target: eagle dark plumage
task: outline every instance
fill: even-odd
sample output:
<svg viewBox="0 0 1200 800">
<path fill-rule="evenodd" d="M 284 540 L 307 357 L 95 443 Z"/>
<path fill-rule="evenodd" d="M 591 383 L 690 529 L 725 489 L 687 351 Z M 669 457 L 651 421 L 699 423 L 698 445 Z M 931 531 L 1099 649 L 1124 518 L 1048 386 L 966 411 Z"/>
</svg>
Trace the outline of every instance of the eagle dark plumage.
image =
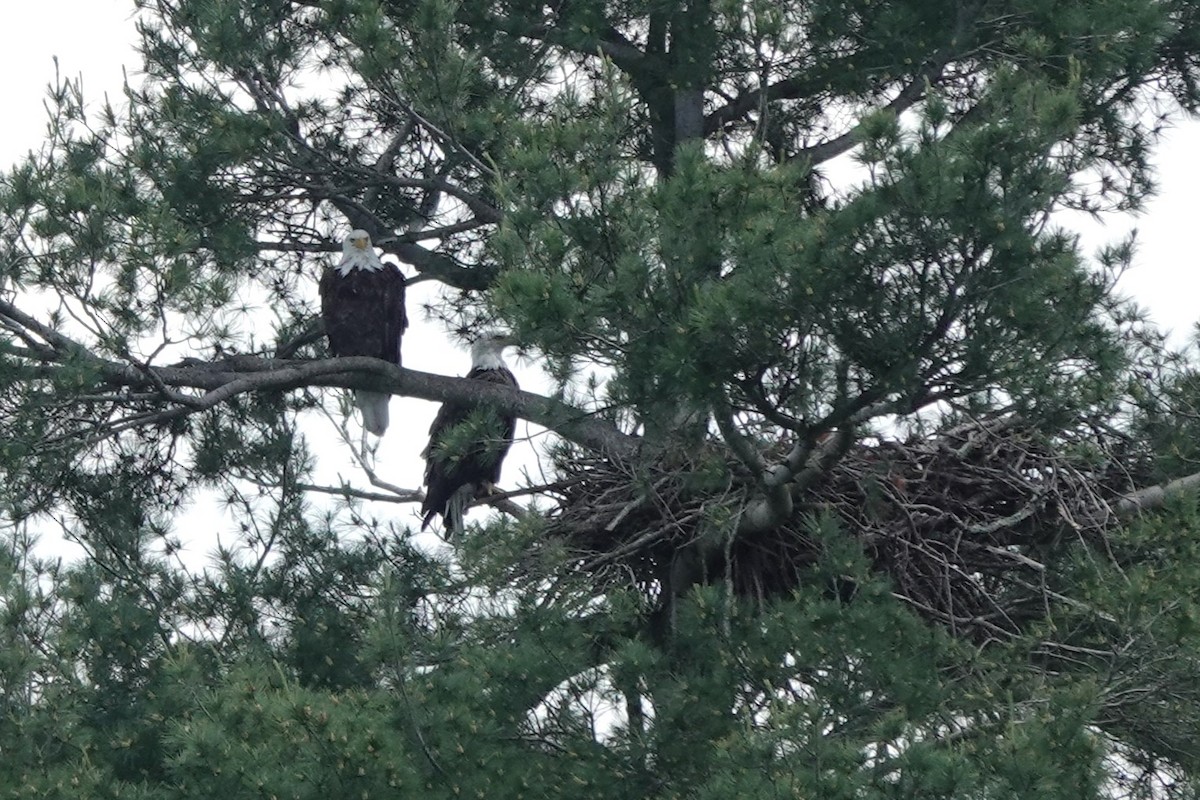
<svg viewBox="0 0 1200 800">
<path fill-rule="evenodd" d="M 382 263 L 373 248 L 368 234 L 362 230 L 353 230 L 343 242 L 343 258 L 339 264 L 326 270 L 319 284 L 322 314 L 331 352 L 335 356 L 371 356 L 399 365 L 401 361 L 401 339 L 407 324 L 405 305 L 405 278 L 395 265 Z M 355 402 L 362 414 L 364 428 L 376 436 L 382 436 L 387 429 L 390 394 L 361 390 L 355 390 Z"/>
<path fill-rule="evenodd" d="M 484 406 L 469 404 L 444 403 L 430 428 L 430 441 L 422 454 L 426 459 L 424 482 L 427 488 L 422 508 L 423 522 L 420 530 L 425 530 L 435 515 L 441 514 L 447 539 L 462 532 L 464 508 L 476 497 L 493 491 L 499 479 L 503 461 L 512 443 L 515 427 L 515 417 Z M 519 388 L 513 373 L 505 365 L 502 355 L 504 348 L 514 343 L 510 338 L 493 334 L 479 338 L 472 347 L 472 366 L 467 378 Z M 476 433 L 473 441 L 464 448 L 444 446 L 447 434 L 466 422 Z"/>
</svg>

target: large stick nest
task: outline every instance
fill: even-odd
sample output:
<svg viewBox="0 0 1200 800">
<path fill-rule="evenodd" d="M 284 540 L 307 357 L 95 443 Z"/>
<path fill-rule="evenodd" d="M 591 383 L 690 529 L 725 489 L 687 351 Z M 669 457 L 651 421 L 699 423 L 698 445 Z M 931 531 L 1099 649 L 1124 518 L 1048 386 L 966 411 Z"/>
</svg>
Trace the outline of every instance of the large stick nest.
<svg viewBox="0 0 1200 800">
<path fill-rule="evenodd" d="M 1056 591 L 1043 560 L 1069 538 L 1104 550 L 1106 530 L 1115 522 L 1114 504 L 1129 480 L 1112 469 L 1090 465 L 1074 448 L 1054 443 L 1011 420 L 960 426 L 935 436 L 906 443 L 882 442 L 856 444 L 801 497 L 792 516 L 768 532 L 736 534 L 739 510 L 759 495 L 748 475 L 731 460 L 711 452 L 682 462 L 678 457 L 638 464 L 595 458 L 574 450 L 560 461 L 565 497 L 550 519 L 550 534 L 565 542 L 583 568 L 604 581 L 631 583 L 655 598 L 699 582 L 726 582 L 738 596 L 763 600 L 790 593 L 823 552 L 813 521 L 825 516 L 838 520 L 841 533 L 857 540 L 873 569 L 889 578 L 895 594 L 925 616 L 968 638 L 1006 638 L 1020 632 L 1030 620 L 1044 618 L 1048 607 L 1073 601 Z M 852 581 L 836 589 L 853 592 Z"/>
</svg>

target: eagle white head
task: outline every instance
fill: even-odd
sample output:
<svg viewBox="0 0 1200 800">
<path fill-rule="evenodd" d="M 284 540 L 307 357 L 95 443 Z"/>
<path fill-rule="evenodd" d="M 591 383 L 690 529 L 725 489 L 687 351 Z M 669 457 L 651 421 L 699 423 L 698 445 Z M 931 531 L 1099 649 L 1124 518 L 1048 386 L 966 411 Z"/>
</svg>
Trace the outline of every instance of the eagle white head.
<svg viewBox="0 0 1200 800">
<path fill-rule="evenodd" d="M 382 270 L 384 266 L 373 248 L 369 234 L 365 230 L 355 229 L 348 234 L 342 243 L 343 257 L 337 268 L 342 277 L 347 275 L 355 268 L 370 272 Z"/>
<path fill-rule="evenodd" d="M 507 368 L 502 356 L 504 349 L 517 344 L 516 340 L 511 336 L 495 331 L 487 331 L 482 334 L 472 343 L 471 350 L 472 368 L 490 370 Z"/>
</svg>

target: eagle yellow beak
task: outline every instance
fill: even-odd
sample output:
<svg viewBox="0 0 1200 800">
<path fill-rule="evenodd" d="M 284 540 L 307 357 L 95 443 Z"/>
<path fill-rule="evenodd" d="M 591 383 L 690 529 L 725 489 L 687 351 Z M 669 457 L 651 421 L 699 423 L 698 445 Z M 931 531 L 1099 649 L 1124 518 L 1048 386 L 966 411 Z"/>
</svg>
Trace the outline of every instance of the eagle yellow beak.
<svg viewBox="0 0 1200 800">
<path fill-rule="evenodd" d="M 361 250 L 366 249 L 367 243 L 366 239 L 359 238 L 352 240 L 353 246 Z"/>
</svg>

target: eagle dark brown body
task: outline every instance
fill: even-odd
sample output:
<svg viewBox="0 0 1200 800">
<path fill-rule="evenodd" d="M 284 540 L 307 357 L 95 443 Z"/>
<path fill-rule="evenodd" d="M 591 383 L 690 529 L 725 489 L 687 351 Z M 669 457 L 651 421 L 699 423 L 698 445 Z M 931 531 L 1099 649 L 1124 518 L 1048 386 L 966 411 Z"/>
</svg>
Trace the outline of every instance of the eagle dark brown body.
<svg viewBox="0 0 1200 800">
<path fill-rule="evenodd" d="M 395 264 L 384 264 L 382 269 L 371 272 L 355 268 L 343 277 L 336 268 L 327 269 L 320 282 L 321 307 L 330 349 L 334 356 L 368 356 L 382 359 L 399 365 L 401 361 L 401 337 L 407 326 L 405 307 L 405 280 Z"/>
</svg>

